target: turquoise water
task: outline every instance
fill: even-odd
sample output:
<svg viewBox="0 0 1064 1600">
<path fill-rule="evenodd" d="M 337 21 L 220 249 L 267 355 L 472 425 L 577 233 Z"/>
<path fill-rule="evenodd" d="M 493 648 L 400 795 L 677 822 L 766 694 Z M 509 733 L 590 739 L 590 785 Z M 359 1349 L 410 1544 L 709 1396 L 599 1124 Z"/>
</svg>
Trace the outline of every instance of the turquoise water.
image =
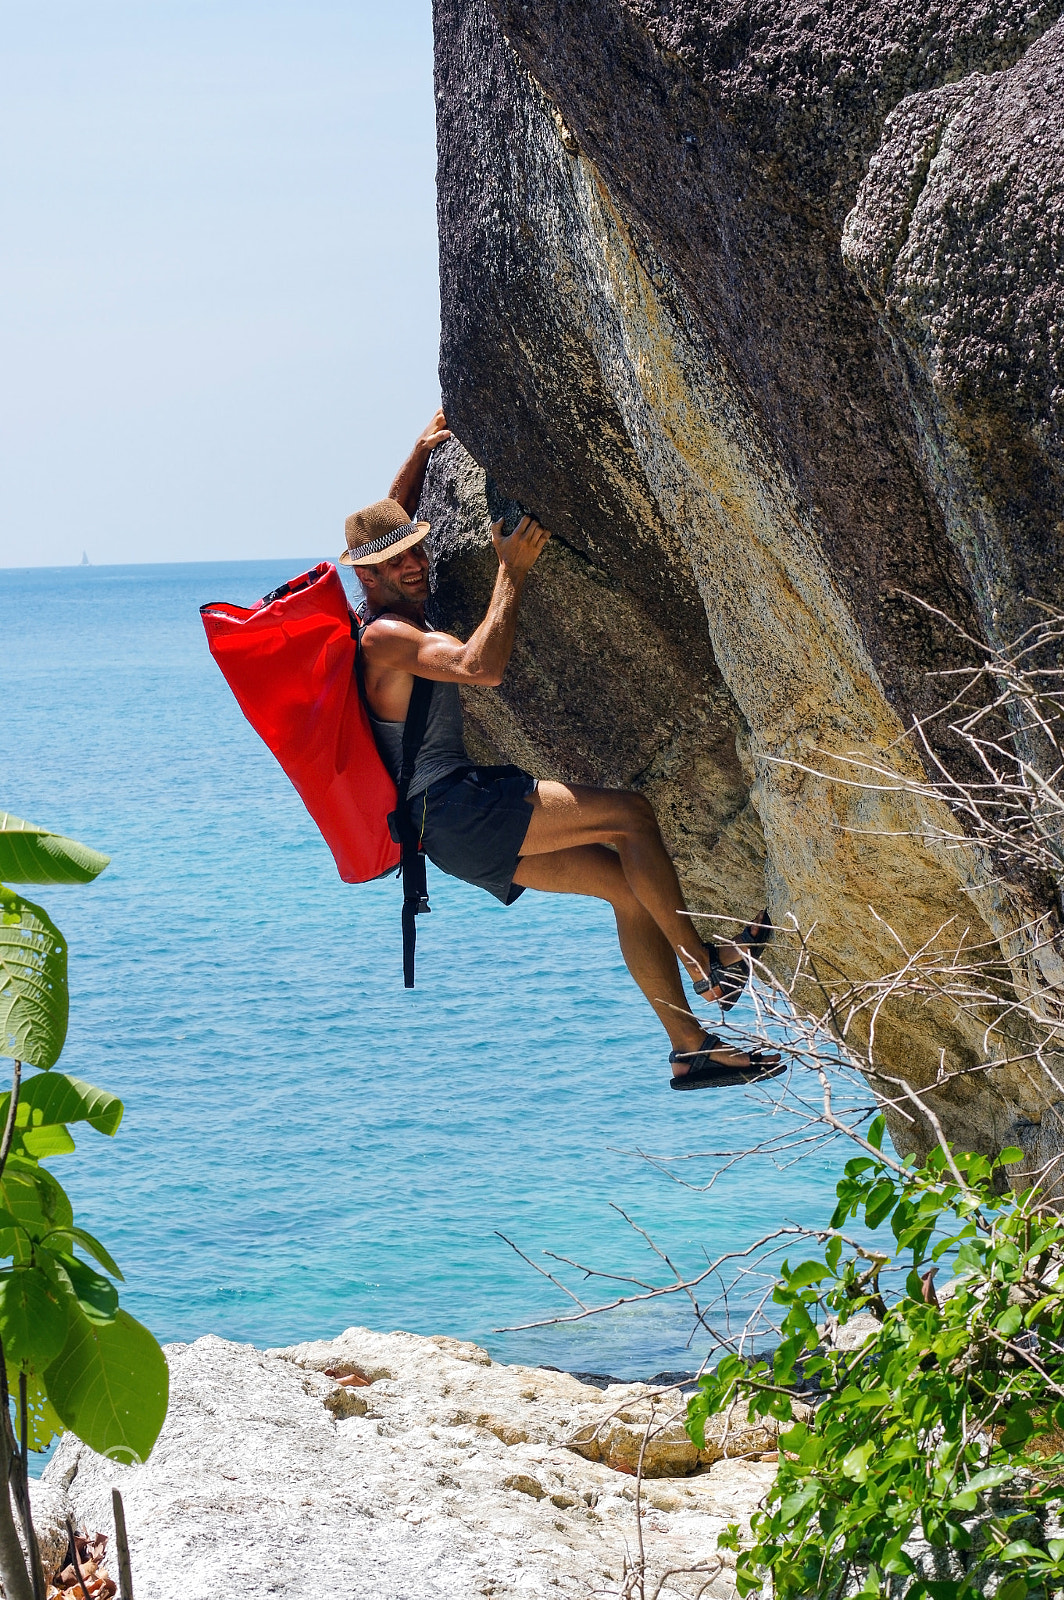
<svg viewBox="0 0 1064 1600">
<path fill-rule="evenodd" d="M 90 887 L 37 890 L 71 943 L 71 1027 L 62 1067 L 123 1096 L 127 1115 L 114 1141 L 83 1132 L 77 1155 L 55 1162 L 83 1223 L 106 1242 L 127 1275 L 124 1303 L 165 1341 L 213 1332 L 265 1346 L 332 1334 L 353 1323 L 478 1339 L 498 1357 L 633 1376 L 697 1364 L 706 1350 L 679 1303 L 525 1332 L 494 1331 L 571 1310 L 561 1292 L 516 1257 L 497 1232 L 549 1267 L 544 1250 L 661 1282 L 661 1266 L 610 1206 L 620 1206 L 689 1269 L 788 1220 L 822 1221 L 831 1209 L 836 1161 L 821 1156 L 785 1173 L 737 1168 L 705 1196 L 679 1186 L 637 1156 L 756 1141 L 774 1128 L 770 1092 L 670 1093 L 664 1036 L 621 968 L 608 907 L 529 892 L 511 909 L 430 869 L 433 915 L 420 923 L 417 990 L 402 990 L 398 884 L 346 887 L 285 777 L 242 718 L 206 648 L 196 607 L 217 598 L 250 603 L 310 562 L 0 571 L 3 626 L 0 806 L 109 852 L 113 865 Z"/>
</svg>

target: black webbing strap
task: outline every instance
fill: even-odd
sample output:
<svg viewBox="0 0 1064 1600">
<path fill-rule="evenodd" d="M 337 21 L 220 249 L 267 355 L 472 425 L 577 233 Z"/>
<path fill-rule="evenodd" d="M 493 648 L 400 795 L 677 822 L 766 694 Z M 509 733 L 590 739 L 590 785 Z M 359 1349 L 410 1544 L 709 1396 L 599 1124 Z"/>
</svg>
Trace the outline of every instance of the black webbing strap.
<svg viewBox="0 0 1064 1600">
<path fill-rule="evenodd" d="M 418 832 L 410 812 L 408 793 L 417 756 L 424 738 L 434 685 L 431 680 L 415 677 L 404 726 L 401 769 L 397 785 L 398 796 L 394 817 L 401 850 L 400 867 L 404 894 L 402 919 L 404 987 L 414 988 L 416 932 L 415 917 L 429 911 L 425 858 Z"/>
<path fill-rule="evenodd" d="M 401 767 L 397 785 L 397 809 L 387 818 L 390 832 L 401 848 L 400 865 L 404 896 L 402 919 L 404 987 L 414 988 L 416 932 L 415 916 L 431 911 L 428 899 L 425 858 L 418 832 L 410 813 L 408 794 L 417 757 L 424 739 L 434 687 L 433 681 L 415 677 L 404 726 Z M 352 619 L 352 634 L 360 646 L 362 635 L 373 619 L 357 612 Z M 356 670 L 359 689 L 363 702 L 367 704 L 361 648 L 356 653 Z"/>
</svg>

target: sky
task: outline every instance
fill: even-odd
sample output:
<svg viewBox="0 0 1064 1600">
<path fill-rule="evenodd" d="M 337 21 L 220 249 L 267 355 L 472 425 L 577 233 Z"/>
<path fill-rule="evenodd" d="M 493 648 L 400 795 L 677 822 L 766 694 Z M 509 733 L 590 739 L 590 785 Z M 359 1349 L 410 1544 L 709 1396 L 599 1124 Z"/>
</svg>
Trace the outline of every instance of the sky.
<svg viewBox="0 0 1064 1600">
<path fill-rule="evenodd" d="M 397 466 L 438 403 L 438 289 L 430 0 L 0 0 L 0 195 L 0 567 L 93 564 L 330 555 L 342 548 L 345 514 L 386 494 Z"/>
</svg>

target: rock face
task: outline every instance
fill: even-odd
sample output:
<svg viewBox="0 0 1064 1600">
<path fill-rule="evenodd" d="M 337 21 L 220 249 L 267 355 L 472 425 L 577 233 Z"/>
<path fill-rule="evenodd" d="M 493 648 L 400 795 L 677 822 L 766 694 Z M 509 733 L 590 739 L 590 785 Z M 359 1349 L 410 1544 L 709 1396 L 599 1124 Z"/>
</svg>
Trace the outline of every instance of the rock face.
<svg viewBox="0 0 1064 1600">
<path fill-rule="evenodd" d="M 1064 141 L 1062 0 L 945 0 L 930 9 L 911 0 L 738 0 L 721 7 L 698 0 L 436 0 L 443 398 L 458 440 L 435 457 L 422 510 L 434 521 L 440 621 L 461 631 L 480 618 L 493 574 L 487 510 L 508 497 L 536 511 L 556 537 L 529 584 L 513 665 L 501 690 L 471 693 L 467 711 L 484 747 L 548 775 L 641 788 L 653 802 L 695 907 L 744 919 L 768 900 L 777 923 L 792 914 L 852 978 L 894 966 L 897 946 L 873 906 L 911 949 L 952 919 L 1017 961 L 1037 940 L 1011 932 L 1029 919 L 1056 933 L 1060 907 L 1038 886 L 994 884 L 976 863 L 920 837 L 927 804 L 830 782 L 831 756 L 889 757 L 900 771 L 923 776 L 903 731 L 945 697 L 929 674 L 969 660 L 963 640 L 906 596 L 940 608 L 976 638 L 1002 640 L 1031 619 L 1025 596 L 1064 604 L 1061 219 Z M 970 1149 L 1034 1138 L 1058 1093 L 1016 1070 L 955 1084 L 939 1109 L 949 1135 Z M 927 1006 L 881 1022 L 882 1056 L 916 1082 L 981 1059 L 978 1028 Z M 1058 951 L 1045 946 L 1031 958 L 1050 982 L 1063 973 Z M 938 753 L 958 759 L 940 726 Z"/>
<path fill-rule="evenodd" d="M 331 1593 L 395 1600 L 444 1597 L 620 1593 L 636 1533 L 630 1439 L 654 1396 L 645 1384 L 618 1385 L 601 1393 L 560 1372 L 494 1365 L 484 1350 L 451 1339 L 377 1334 L 355 1327 L 336 1339 L 266 1353 L 211 1337 L 168 1348 L 172 1397 L 167 1422 L 148 1463 L 131 1469 L 99 1458 L 68 1434 L 33 1493 L 45 1545 L 69 1510 L 79 1527 L 112 1534 L 111 1487 L 121 1487 L 129 1530 L 135 1591 L 162 1600 L 221 1600 L 252 1592 L 309 1600 Z M 739 1430 L 717 1440 L 701 1461 L 693 1446 L 681 1447 L 674 1415 L 682 1403 L 674 1393 L 662 1399 L 646 1456 L 658 1475 L 642 1486 L 648 1573 L 691 1569 L 673 1582 L 677 1593 L 733 1596 L 732 1572 L 714 1552 L 716 1534 L 730 1521 L 747 1519 L 772 1479 L 773 1466 L 758 1459 L 773 1443 L 761 1430 Z"/>
</svg>

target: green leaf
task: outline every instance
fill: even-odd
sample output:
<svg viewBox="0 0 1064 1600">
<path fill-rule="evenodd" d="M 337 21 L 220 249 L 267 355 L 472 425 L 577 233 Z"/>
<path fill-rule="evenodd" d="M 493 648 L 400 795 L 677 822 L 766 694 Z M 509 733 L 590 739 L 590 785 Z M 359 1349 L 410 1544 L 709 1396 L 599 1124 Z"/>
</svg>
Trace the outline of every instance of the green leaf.
<svg viewBox="0 0 1064 1600">
<path fill-rule="evenodd" d="M 25 1234 L 9 1236 L 8 1253 L 14 1253 L 15 1265 L 30 1260 L 31 1246 L 26 1234 L 33 1238 L 40 1238 L 54 1230 L 69 1230 L 73 1225 L 73 1211 L 68 1198 L 58 1181 L 46 1169 L 26 1163 L 22 1158 L 10 1156 L 0 1183 L 0 1205 L 26 1230 Z"/>
<path fill-rule="evenodd" d="M 28 1130 L 20 1135 L 23 1148 L 36 1159 L 72 1153 L 75 1149 L 75 1143 L 67 1128 L 62 1123 Z"/>
<path fill-rule="evenodd" d="M 882 1565 L 885 1572 L 891 1575 L 911 1575 L 914 1570 L 914 1564 L 911 1558 L 899 1548 L 892 1547 L 892 1553 L 885 1555 Z M 901 1541 L 894 1541 L 894 1547 L 898 1545 Z"/>
<path fill-rule="evenodd" d="M 964 1487 L 968 1492 L 981 1492 L 987 1489 L 997 1487 L 1012 1480 L 1015 1476 L 1015 1469 L 1005 1466 L 1000 1466 L 982 1470 L 973 1476 Z"/>
<path fill-rule="evenodd" d="M 996 1591 L 996 1600 L 1025 1600 L 1028 1593 L 1028 1586 L 1026 1580 L 1022 1574 L 1016 1574 L 1003 1583 Z"/>
<path fill-rule="evenodd" d="M 1007 1338 L 1011 1338 L 1021 1327 L 1023 1323 L 1023 1308 L 1017 1304 L 1008 1307 L 1002 1315 L 997 1319 L 996 1326 L 998 1332 Z"/>
<path fill-rule="evenodd" d="M 0 1336 L 6 1357 L 20 1366 L 31 1366 L 39 1370 L 56 1357 L 64 1345 L 68 1323 L 68 1310 L 63 1297 L 40 1269 L 30 1266 L 18 1266 L 0 1274 Z"/>
<path fill-rule="evenodd" d="M 1035 1433 L 1035 1423 L 1027 1409 L 1021 1404 L 1014 1407 L 1007 1415 L 999 1442 L 1003 1448 L 1010 1449 L 1030 1438 Z"/>
<path fill-rule="evenodd" d="M 709 1413 L 707 1401 L 701 1396 L 691 1398 L 688 1402 L 687 1414 L 684 1424 L 685 1429 L 697 1449 L 703 1449 L 705 1445 L 705 1426 Z"/>
<path fill-rule="evenodd" d="M 797 1290 L 819 1283 L 824 1277 L 828 1276 L 828 1271 L 822 1262 L 809 1261 L 799 1264 L 796 1268 L 786 1273 L 786 1281 L 790 1289 Z"/>
<path fill-rule="evenodd" d="M 877 1228 L 893 1208 L 896 1196 L 895 1184 L 889 1179 L 884 1178 L 877 1183 L 868 1197 L 865 1207 L 865 1220 L 867 1227 L 873 1230 Z"/>
<path fill-rule="evenodd" d="M 45 1254 L 59 1271 L 60 1279 L 64 1276 L 84 1315 L 93 1323 L 109 1323 L 113 1321 L 118 1309 L 118 1293 L 111 1282 L 79 1259 L 64 1252 L 41 1250 L 42 1264 Z"/>
<path fill-rule="evenodd" d="M 1012 1560 L 1023 1557 L 1037 1559 L 1043 1558 L 1046 1552 L 1037 1548 L 1028 1540 L 1020 1539 L 1007 1545 L 1000 1553 L 1000 1560 Z"/>
<path fill-rule="evenodd" d="M 1009 1165 L 1021 1162 L 1024 1158 L 1023 1150 L 1017 1147 L 1011 1146 L 1002 1150 L 997 1157 L 998 1164 Z"/>
<path fill-rule="evenodd" d="M 868 1471 L 868 1464 L 874 1454 L 876 1446 L 873 1440 L 850 1450 L 844 1458 L 841 1465 L 842 1471 L 845 1476 L 857 1482 L 863 1482 L 867 1479 Z"/>
<path fill-rule="evenodd" d="M 121 1309 L 112 1323 L 94 1326 L 84 1316 L 74 1314 L 63 1351 L 44 1373 L 47 1391 L 62 1423 L 98 1453 L 123 1462 L 142 1462 L 148 1457 L 165 1419 L 168 1400 L 168 1370 L 163 1352 L 149 1331 Z"/>
<path fill-rule="evenodd" d="M 957 1275 L 964 1273 L 982 1274 L 984 1267 L 983 1255 L 980 1245 L 972 1241 L 965 1241 L 958 1251 L 954 1261 L 954 1270 Z M 936 1249 L 935 1256 L 936 1260 L 940 1258 L 941 1253 Z"/>
<path fill-rule="evenodd" d="M 804 1333 L 782 1340 L 773 1353 L 773 1378 L 776 1383 L 784 1385 L 791 1381 L 795 1362 L 798 1356 L 805 1347 L 806 1337 Z"/>
<path fill-rule="evenodd" d="M 40 1375 L 32 1368 L 18 1367 L 8 1362 L 7 1371 L 9 1392 L 16 1395 L 19 1391 L 19 1378 L 23 1378 L 26 1384 L 28 1445 L 31 1450 L 42 1451 L 46 1449 L 54 1437 L 62 1431 L 62 1424 L 47 1396 Z M 13 1419 L 17 1435 L 21 1426 L 20 1408 L 16 1407 Z"/>
<path fill-rule="evenodd" d="M 50 1069 L 58 1058 L 66 1036 L 68 1017 L 67 958 L 66 940 L 44 910 L 0 885 L 0 1055 L 10 1056 L 37 1068 Z"/>
<path fill-rule="evenodd" d="M 799 1490 L 785 1498 L 780 1507 L 778 1515 L 783 1524 L 793 1522 L 811 1504 L 820 1498 L 823 1492 L 820 1484 L 815 1480 L 808 1480 Z"/>
<path fill-rule="evenodd" d="M 1028 1328 L 1032 1327 L 1050 1306 L 1055 1306 L 1059 1299 L 1058 1293 L 1054 1292 L 1043 1297 L 1027 1310 L 1024 1317 L 1024 1323 Z"/>
<path fill-rule="evenodd" d="M 121 1122 L 124 1108 L 121 1100 L 113 1094 L 66 1074 L 55 1071 L 30 1077 L 21 1085 L 17 1115 L 20 1126 L 34 1127 L 60 1123 L 83 1122 L 107 1136 L 114 1136 Z M 9 1095 L 5 1093 L 0 1099 L 0 1122 L 6 1119 Z"/>
<path fill-rule="evenodd" d="M 885 1118 L 881 1114 L 876 1116 L 869 1128 L 868 1137 L 868 1143 L 878 1150 L 882 1150 L 882 1143 L 885 1132 Z"/>
<path fill-rule="evenodd" d="M 101 1242 L 87 1231 L 79 1227 L 74 1227 L 68 1230 L 68 1235 L 99 1263 L 109 1273 L 120 1282 L 124 1281 L 123 1275 L 115 1262 Z"/>
<path fill-rule="evenodd" d="M 7 813 L 0 813 L 0 879 L 13 883 L 55 884 L 86 883 L 97 877 L 109 863 L 110 858 L 69 838 L 26 822 Z"/>
</svg>

